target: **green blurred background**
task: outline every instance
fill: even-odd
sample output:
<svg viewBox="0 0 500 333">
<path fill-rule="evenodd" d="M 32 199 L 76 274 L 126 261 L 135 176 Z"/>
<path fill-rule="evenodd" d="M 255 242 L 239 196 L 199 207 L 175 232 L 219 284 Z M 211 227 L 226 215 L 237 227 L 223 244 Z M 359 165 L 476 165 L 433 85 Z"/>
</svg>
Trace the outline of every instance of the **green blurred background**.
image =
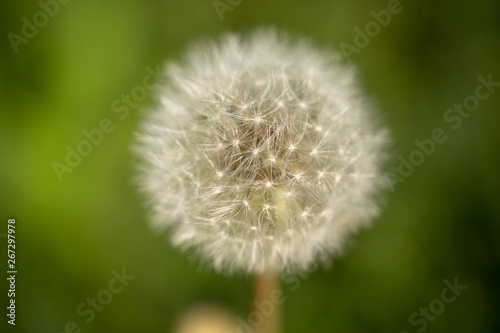
<svg viewBox="0 0 500 333">
<path fill-rule="evenodd" d="M 250 278 L 245 276 L 224 277 L 199 268 L 199 263 L 171 246 L 164 236 L 154 234 L 148 227 L 142 201 L 132 184 L 133 164 L 129 148 L 143 110 L 154 103 L 151 95 L 130 109 L 130 114 L 122 120 L 112 110 L 112 103 L 142 84 L 146 71 L 167 59 L 178 59 L 191 41 L 230 30 L 247 31 L 261 25 L 273 25 L 296 34 L 308 36 L 320 47 L 335 49 L 343 42 L 353 45 L 354 29 L 374 20 L 369 11 L 387 9 L 387 1 L 243 1 L 220 18 L 211 0 L 185 1 L 73 0 L 59 6 L 59 11 L 15 52 L 7 36 L 10 31 L 21 36 L 24 16 L 31 20 L 42 9 L 36 1 L 7 1 L 0 4 L 0 31 L 2 36 L 0 56 L 0 174 L 2 219 L 0 233 L 6 233 L 7 218 L 17 219 L 17 326 L 7 328 L 5 312 L 1 310 L 2 332 L 63 332 L 67 322 L 74 321 L 83 332 L 171 332 L 178 317 L 191 306 L 206 301 L 222 305 L 244 318 L 250 310 Z M 417 332 L 424 324 L 411 326 L 408 317 L 440 296 L 446 278 L 469 287 L 425 328 L 427 332 L 500 332 L 500 186 L 499 122 L 500 90 L 494 93 L 454 131 L 443 120 L 443 113 L 455 103 L 460 103 L 475 91 L 480 75 L 500 81 L 500 2 L 496 0 L 460 1 L 401 1 L 402 9 L 359 54 L 351 56 L 365 91 L 374 98 L 394 137 L 394 166 L 400 153 L 405 158 L 416 149 L 414 140 L 428 138 L 435 127 L 444 128 L 448 138 L 414 173 L 387 195 L 384 211 L 370 230 L 363 230 L 344 258 L 337 259 L 330 268 L 320 268 L 300 280 L 300 286 L 284 284 L 285 332 Z M 70 173 L 65 173 L 60 183 L 52 167 L 54 160 L 64 164 L 67 146 L 75 147 L 84 137 L 81 131 L 97 128 L 103 118 L 111 119 L 116 128 Z M 124 269 L 135 278 L 88 324 L 76 311 L 78 305 L 108 286 L 114 271 Z M 2 274 L 6 275 L 6 239 L 0 238 Z M 7 283 L 1 282 L 1 308 L 6 309 Z"/>
</svg>

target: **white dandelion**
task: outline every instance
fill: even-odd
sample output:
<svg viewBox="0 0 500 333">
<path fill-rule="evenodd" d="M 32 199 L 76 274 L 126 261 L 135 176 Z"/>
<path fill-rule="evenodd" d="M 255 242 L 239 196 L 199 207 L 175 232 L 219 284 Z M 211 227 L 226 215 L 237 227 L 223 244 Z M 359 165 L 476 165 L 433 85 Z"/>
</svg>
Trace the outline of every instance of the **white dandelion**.
<svg viewBox="0 0 500 333">
<path fill-rule="evenodd" d="M 252 273 L 262 272 L 270 268 L 285 273 L 306 271 L 315 264 L 341 252 L 350 236 L 377 214 L 376 194 L 388 183 L 381 169 L 387 139 L 386 130 L 377 126 L 372 108 L 358 88 L 353 70 L 342 64 L 340 56 L 314 48 L 309 42 L 302 40 L 294 42 L 283 34 L 268 30 L 260 30 L 247 37 L 231 34 L 225 35 L 218 41 L 198 44 L 191 49 L 182 63 L 169 63 L 166 67 L 167 82 L 160 94 L 161 105 L 149 113 L 138 136 L 134 150 L 141 160 L 138 182 L 149 203 L 154 227 L 161 229 L 169 226 L 173 243 L 185 249 L 192 248 L 218 271 L 230 273 L 241 271 Z"/>
</svg>

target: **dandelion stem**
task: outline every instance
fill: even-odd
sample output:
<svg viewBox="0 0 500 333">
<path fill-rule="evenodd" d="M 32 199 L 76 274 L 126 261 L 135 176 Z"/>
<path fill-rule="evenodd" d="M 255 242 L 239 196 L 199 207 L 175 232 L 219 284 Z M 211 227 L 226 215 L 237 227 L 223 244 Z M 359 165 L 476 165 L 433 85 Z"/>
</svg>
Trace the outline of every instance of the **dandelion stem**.
<svg viewBox="0 0 500 333">
<path fill-rule="evenodd" d="M 279 333 L 282 331 L 281 314 L 281 305 L 282 296 L 280 288 L 280 278 L 276 271 L 272 269 L 267 269 L 266 271 L 254 274 L 254 299 L 252 304 L 254 313 L 259 314 L 258 319 L 262 318 L 261 322 L 255 323 L 254 333 Z"/>
</svg>

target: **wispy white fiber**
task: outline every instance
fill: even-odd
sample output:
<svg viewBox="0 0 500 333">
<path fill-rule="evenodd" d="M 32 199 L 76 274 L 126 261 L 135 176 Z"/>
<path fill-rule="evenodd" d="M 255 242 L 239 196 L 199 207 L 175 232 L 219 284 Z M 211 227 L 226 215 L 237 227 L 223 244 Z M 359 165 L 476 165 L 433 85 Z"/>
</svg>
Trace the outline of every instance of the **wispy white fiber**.
<svg viewBox="0 0 500 333">
<path fill-rule="evenodd" d="M 388 183 L 381 168 L 387 136 L 374 120 L 373 110 L 357 86 L 353 70 L 342 63 L 339 55 L 319 50 L 304 40 L 295 41 L 273 30 L 260 30 L 246 37 L 229 33 L 219 40 L 200 43 L 189 49 L 183 62 L 166 64 L 167 82 L 159 96 L 159 106 L 149 113 L 137 138 L 134 150 L 141 160 L 138 182 L 148 201 L 153 226 L 159 229 L 169 227 L 173 243 L 185 249 L 192 248 L 203 259 L 219 271 L 230 273 L 239 271 L 256 272 L 272 267 L 283 272 L 300 272 L 341 252 L 349 236 L 371 220 L 377 213 L 376 194 Z"/>
</svg>

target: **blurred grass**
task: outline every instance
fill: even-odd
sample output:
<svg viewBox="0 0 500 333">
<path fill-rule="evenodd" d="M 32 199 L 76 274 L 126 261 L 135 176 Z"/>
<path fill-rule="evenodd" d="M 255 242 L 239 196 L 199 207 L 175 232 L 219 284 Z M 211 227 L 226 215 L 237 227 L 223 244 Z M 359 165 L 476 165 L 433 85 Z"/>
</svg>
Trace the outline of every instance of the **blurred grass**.
<svg viewBox="0 0 500 333">
<path fill-rule="evenodd" d="M 387 1 L 358 1 L 347 3 L 324 1 L 244 1 L 220 21 L 211 1 L 70 1 L 16 54 L 4 36 L 0 52 L 0 183 L 3 189 L 0 202 L 3 219 L 17 218 L 18 314 L 15 332 L 62 332 L 67 321 L 76 321 L 83 332 L 169 332 L 179 314 L 190 306 L 206 299 L 221 303 L 245 318 L 249 310 L 249 278 L 242 276 L 228 278 L 198 269 L 197 263 L 149 230 L 140 199 L 131 183 L 132 165 L 129 147 L 142 110 L 153 104 L 151 96 L 121 121 L 111 110 L 111 102 L 141 83 L 148 67 L 180 56 L 187 45 L 200 37 L 215 36 L 226 30 L 247 31 L 259 25 L 273 25 L 309 37 L 322 47 L 338 49 L 341 42 L 352 43 L 354 26 L 362 27 L 371 20 L 370 11 L 386 9 Z M 285 285 L 285 332 L 333 331 L 352 332 L 414 332 L 417 328 L 409 326 L 408 316 L 440 295 L 444 279 L 457 279 L 469 288 L 427 327 L 428 332 L 499 332 L 500 280 L 500 211 L 497 194 L 500 187 L 499 120 L 500 92 L 496 92 L 455 131 L 446 131 L 450 138 L 387 198 L 386 208 L 372 229 L 363 231 L 345 258 L 337 259 L 331 269 L 319 269 L 303 280 L 297 290 Z M 491 0 L 474 1 L 402 1 L 404 9 L 353 59 L 366 92 L 374 98 L 393 133 L 395 155 L 407 156 L 415 147 L 414 140 L 429 137 L 433 128 L 447 126 L 441 118 L 445 110 L 474 92 L 478 76 L 491 74 L 500 82 L 500 2 Z M 83 138 L 81 130 L 95 128 L 102 118 L 111 118 L 116 128 L 60 183 L 51 167 L 52 161 L 64 162 L 66 145 L 74 147 Z M 76 312 L 77 306 L 109 284 L 111 270 L 124 268 L 136 278 L 88 325 Z M 0 31 L 6 36 L 10 31 L 20 34 L 22 16 L 30 17 L 41 8 L 35 1 L 10 1 L 0 4 Z"/>
</svg>

